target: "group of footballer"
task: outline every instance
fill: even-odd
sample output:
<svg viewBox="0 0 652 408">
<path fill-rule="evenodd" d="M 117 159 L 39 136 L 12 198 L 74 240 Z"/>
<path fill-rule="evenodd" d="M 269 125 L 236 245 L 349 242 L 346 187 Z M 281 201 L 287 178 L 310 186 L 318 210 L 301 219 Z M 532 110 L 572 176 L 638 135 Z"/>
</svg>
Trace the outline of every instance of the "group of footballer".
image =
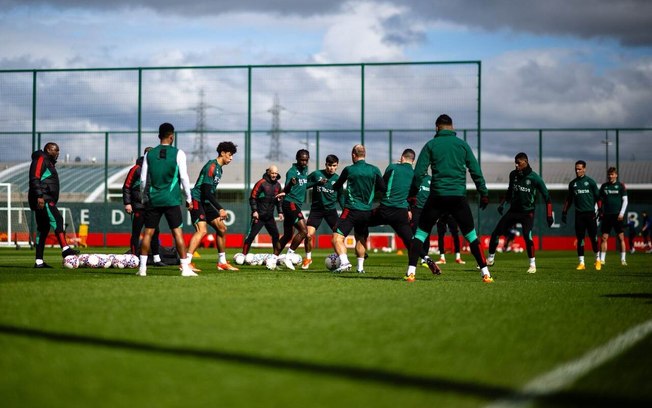
<svg viewBox="0 0 652 408">
<path fill-rule="evenodd" d="M 293 255 L 302 242 L 306 251 L 301 263 L 302 269 L 310 269 L 315 232 L 324 220 L 333 231 L 331 243 L 340 261 L 335 273 L 351 270 L 353 266 L 348 257 L 345 239 L 352 231 L 355 237 L 356 271 L 363 274 L 369 226 L 389 225 L 408 249 L 408 265 L 404 280 L 411 282 L 415 280 L 418 259 L 435 274 L 442 273 L 437 263 L 428 256 L 430 232 L 437 221 L 447 220 L 456 226 L 466 240 L 481 272 L 483 282 L 493 283 L 488 267 L 493 265 L 500 236 L 508 236 L 515 225 L 521 225 L 529 262 L 528 273 L 536 273 L 536 267 L 532 231 L 537 193 L 541 194 L 546 204 L 546 216 L 549 227 L 553 224 L 552 205 L 549 193 L 541 177 L 532 170 L 526 153 L 515 155 L 515 169 L 510 173 L 508 188 L 498 207 L 501 217 L 491 235 L 487 258 L 477 233 L 466 194 L 466 176 L 468 171 L 480 196 L 480 210 L 488 206 L 488 190 L 479 164 L 468 144 L 456 136 L 451 117 L 444 114 L 436 118 L 436 134 L 422 148 L 418 157 L 412 149 L 404 149 L 398 162 L 390 164 L 383 173 L 375 166 L 366 162 L 365 145 L 357 144 L 351 150 L 351 164 L 337 174 L 339 159 L 335 154 L 327 155 L 324 168 L 308 173 L 309 151 L 301 149 L 296 152 L 296 161 L 286 173 L 283 186 L 277 166 L 271 165 L 255 184 L 250 194 L 251 223 L 241 252 L 246 255 L 259 232 L 265 227 L 271 238 L 274 261 L 283 262 L 287 268 L 294 269 Z M 146 150 L 129 172 L 123 186 L 123 201 L 126 212 L 132 215 L 131 253 L 140 255 L 139 276 L 147 276 L 148 255 L 152 250 L 154 265 L 163 266 L 158 251 L 158 226 L 161 218 L 165 217 L 175 241 L 182 276 L 196 276 L 199 271 L 192 262 L 192 257 L 205 235 L 209 224 L 215 230 L 218 253 L 217 270 L 238 270 L 226 258 L 226 211 L 216 198 L 216 189 L 222 177 L 223 167 L 231 163 L 238 147 L 230 141 L 218 143 L 216 157 L 203 166 L 192 189 L 189 182 L 185 153 L 173 146 L 175 135 L 173 124 L 164 123 L 159 126 L 159 145 Z M 608 168 L 608 181 L 598 188 L 596 182 L 586 175 L 586 163 L 580 160 L 575 163 L 576 178 L 570 182 L 562 213 L 562 222 L 566 223 L 568 210 L 575 204 L 575 231 L 577 240 L 578 270 L 585 269 L 584 238 L 588 235 L 595 257 L 595 269 L 600 270 L 605 261 L 609 233 L 614 229 L 620 245 L 621 263 L 626 266 L 626 252 L 623 229 L 627 200 L 627 190 L 614 167 Z M 58 181 L 55 166 L 59 146 L 49 142 L 42 151 L 35 152 L 30 172 L 30 205 L 35 212 L 39 232 L 35 267 L 43 267 L 41 242 L 53 224 L 58 237 L 62 235 L 62 223 L 56 207 Z M 186 248 L 181 229 L 183 215 L 180 207 L 184 199 L 195 231 Z M 308 220 L 304 218 L 302 209 L 309 188 L 313 192 Z M 283 224 L 283 235 L 279 233 L 275 219 L 275 211 Z M 71 249 L 61 242 L 63 256 L 71 253 Z M 603 242 L 598 246 L 598 220 Z M 144 225 L 141 244 L 138 238 Z M 289 243 L 285 257 L 280 256 Z M 378 194 L 380 203 L 374 206 Z"/>
</svg>

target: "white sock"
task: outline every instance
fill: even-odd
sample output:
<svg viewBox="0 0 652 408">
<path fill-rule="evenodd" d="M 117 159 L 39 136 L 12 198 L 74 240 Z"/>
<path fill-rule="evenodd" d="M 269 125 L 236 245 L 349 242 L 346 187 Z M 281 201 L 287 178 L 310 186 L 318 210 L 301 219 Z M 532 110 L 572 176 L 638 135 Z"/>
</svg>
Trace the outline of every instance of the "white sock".
<svg viewBox="0 0 652 408">
<path fill-rule="evenodd" d="M 220 264 L 224 264 L 227 263 L 226 256 L 225 252 L 220 252 L 219 255 L 219 262 Z"/>
<path fill-rule="evenodd" d="M 440 255 L 440 260 L 445 260 L 445 255 L 443 254 Z"/>
<path fill-rule="evenodd" d="M 139 256 L 140 262 L 139 267 L 139 271 L 144 272 L 147 270 L 147 266 L 148 256 L 146 255 L 141 255 Z"/>
<path fill-rule="evenodd" d="M 530 265 L 533 266 L 535 265 L 535 257 L 531 258 L 529 258 Z"/>
<path fill-rule="evenodd" d="M 605 262 L 606 257 L 606 253 L 605 252 L 601 252 L 600 254 L 600 258 L 601 262 Z"/>
<path fill-rule="evenodd" d="M 584 256 L 579 256 L 579 263 L 583 264 L 585 261 L 585 260 Z"/>
<path fill-rule="evenodd" d="M 40 265 L 44 263 L 43 259 L 36 259 L 35 262 L 36 265 Z"/>
<path fill-rule="evenodd" d="M 350 263 L 348 259 L 348 257 L 346 253 L 339 255 L 340 261 L 341 261 L 341 265 L 349 264 Z"/>
<path fill-rule="evenodd" d="M 190 261 L 190 259 L 188 258 L 181 258 L 180 261 L 182 267 L 189 267 Z"/>
<path fill-rule="evenodd" d="M 187 257 L 185 258 L 189 261 L 187 262 L 191 262 L 193 255 L 192 253 L 188 251 L 187 253 Z"/>
<path fill-rule="evenodd" d="M 489 273 L 488 266 L 487 268 L 486 266 L 482 268 L 481 271 L 483 277 L 486 276 L 490 276 L 490 271 Z"/>
<path fill-rule="evenodd" d="M 626 259 L 626 252 L 621 252 L 621 261 L 625 261 Z"/>
<path fill-rule="evenodd" d="M 491 254 L 491 252 L 488 256 L 487 261 L 493 261 L 495 257 L 495 254 Z"/>
<path fill-rule="evenodd" d="M 457 260 L 461 259 L 461 255 L 458 251 L 456 254 L 456 260 Z"/>
<path fill-rule="evenodd" d="M 407 275 L 415 275 L 416 271 L 416 266 L 408 265 Z"/>
<path fill-rule="evenodd" d="M 157 254 L 153 256 L 154 263 L 155 262 L 161 262 L 161 258 L 159 254 Z"/>
<path fill-rule="evenodd" d="M 360 271 L 364 270 L 364 257 L 360 257 L 362 258 L 357 258 L 357 270 Z"/>
<path fill-rule="evenodd" d="M 62 252 L 65 251 L 70 248 L 68 245 L 66 245 L 62 247 Z"/>
<path fill-rule="evenodd" d="M 290 248 L 289 247 L 286 254 L 292 254 L 296 252 Z"/>
<path fill-rule="evenodd" d="M 306 259 L 312 259 L 311 256 L 311 252 L 306 252 Z"/>
</svg>

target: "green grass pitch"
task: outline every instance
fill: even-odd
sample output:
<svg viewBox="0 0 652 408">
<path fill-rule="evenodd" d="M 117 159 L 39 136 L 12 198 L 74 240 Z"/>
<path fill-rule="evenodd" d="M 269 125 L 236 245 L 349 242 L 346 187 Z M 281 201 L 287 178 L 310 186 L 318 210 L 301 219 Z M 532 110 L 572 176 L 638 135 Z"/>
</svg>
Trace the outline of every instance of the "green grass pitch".
<svg viewBox="0 0 652 408">
<path fill-rule="evenodd" d="M 576 271 L 577 257 L 573 252 L 537 252 L 537 274 L 526 274 L 528 262 L 525 254 L 498 254 L 492 272 L 496 283 L 484 285 L 469 253 L 464 255 L 467 265 L 446 264 L 440 277 L 419 266 L 416 283 L 403 282 L 407 256 L 373 252 L 365 264 L 366 274 L 328 272 L 323 265 L 324 252 L 317 252 L 310 271 L 269 271 L 262 267 L 243 266 L 239 272 L 216 272 L 214 251 L 204 249 L 195 264 L 204 270 L 198 278 L 180 278 L 177 267 L 149 268 L 149 277 L 137 278 L 133 269 L 63 269 L 57 250 L 48 250 L 45 259 L 56 267 L 50 270 L 32 269 L 34 251 L 2 249 L 0 253 L 0 394 L 3 407 L 176 407 L 185 406 L 244 407 L 482 407 L 511 396 L 532 380 L 576 360 L 636 326 L 652 319 L 652 254 L 628 254 L 628 266 L 621 266 L 618 253 L 610 252 L 601 272 L 595 271 L 590 261 L 585 271 Z M 555 392 L 531 398 L 535 406 L 652 406 L 652 336 L 647 336 Z M 112 250 L 96 248 L 84 252 L 108 252 Z"/>
</svg>

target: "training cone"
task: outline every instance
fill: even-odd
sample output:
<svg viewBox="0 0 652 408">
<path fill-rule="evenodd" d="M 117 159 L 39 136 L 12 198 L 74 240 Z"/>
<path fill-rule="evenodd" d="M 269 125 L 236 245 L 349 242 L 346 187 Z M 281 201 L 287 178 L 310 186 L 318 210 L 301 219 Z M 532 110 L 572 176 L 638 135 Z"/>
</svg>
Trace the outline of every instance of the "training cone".
<svg viewBox="0 0 652 408">
<path fill-rule="evenodd" d="M 403 255 L 403 251 L 402 250 L 398 250 L 397 253 L 397 255 Z"/>
</svg>

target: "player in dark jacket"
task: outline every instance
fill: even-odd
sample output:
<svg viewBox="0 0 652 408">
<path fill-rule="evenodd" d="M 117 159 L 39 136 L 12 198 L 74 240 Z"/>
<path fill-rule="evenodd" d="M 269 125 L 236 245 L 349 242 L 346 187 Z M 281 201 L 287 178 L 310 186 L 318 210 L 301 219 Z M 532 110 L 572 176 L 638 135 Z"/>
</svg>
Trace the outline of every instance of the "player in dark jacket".
<svg viewBox="0 0 652 408">
<path fill-rule="evenodd" d="M 130 242 L 130 253 L 139 256 L 140 254 L 140 236 L 144 223 L 144 211 L 145 207 L 142 201 L 142 195 L 140 189 L 140 177 L 144 155 L 137 159 L 135 164 L 129 171 L 122 187 L 122 195 L 125 212 L 131 216 L 132 222 L 132 226 Z M 159 229 L 157 226 L 152 237 L 151 247 L 151 251 L 153 255 L 153 264 L 156 266 L 168 266 L 161 261 L 159 249 L 160 249 L 159 238 Z M 144 151 L 146 154 L 152 147 L 148 147 Z"/>
<path fill-rule="evenodd" d="M 66 240 L 64 231 L 63 218 L 56 205 L 59 198 L 59 179 L 55 165 L 59 155 L 59 147 L 56 143 L 48 142 L 42 150 L 33 152 L 29 173 L 29 185 L 28 198 L 30 209 L 34 212 L 38 233 L 36 237 L 36 251 L 34 268 L 51 268 L 43 259 L 45 243 L 51 227 L 54 227 L 54 232 L 62 250 L 62 257 L 79 254 L 79 252 L 69 247 Z"/>
<path fill-rule="evenodd" d="M 535 273 L 536 269 L 534 243 L 531 232 L 534 220 L 534 214 L 537 192 L 541 193 L 546 204 L 547 223 L 550 228 L 553 224 L 552 205 L 549 193 L 543 179 L 530 168 L 528 156 L 522 152 L 515 155 L 515 170 L 510 172 L 508 189 L 497 211 L 502 215 L 504 210 L 504 206 L 506 202 L 510 205 L 509 209 L 501 218 L 492 233 L 490 241 L 487 263 L 490 266 L 494 264 L 494 259 L 501 235 L 507 236 L 514 224 L 521 223 L 529 261 L 528 273 Z"/>
<path fill-rule="evenodd" d="M 277 166 L 271 165 L 263 176 L 254 186 L 250 194 L 249 203 L 252 211 L 251 222 L 248 233 L 243 245 L 242 253 L 246 255 L 249 251 L 252 243 L 257 234 L 265 227 L 267 231 L 271 236 L 273 248 L 277 247 L 279 239 L 279 233 L 274 216 L 275 207 L 281 220 L 283 220 L 283 213 L 281 207 L 281 200 L 276 198 L 282 191 L 282 187 L 279 182 L 280 178 Z"/>
</svg>

